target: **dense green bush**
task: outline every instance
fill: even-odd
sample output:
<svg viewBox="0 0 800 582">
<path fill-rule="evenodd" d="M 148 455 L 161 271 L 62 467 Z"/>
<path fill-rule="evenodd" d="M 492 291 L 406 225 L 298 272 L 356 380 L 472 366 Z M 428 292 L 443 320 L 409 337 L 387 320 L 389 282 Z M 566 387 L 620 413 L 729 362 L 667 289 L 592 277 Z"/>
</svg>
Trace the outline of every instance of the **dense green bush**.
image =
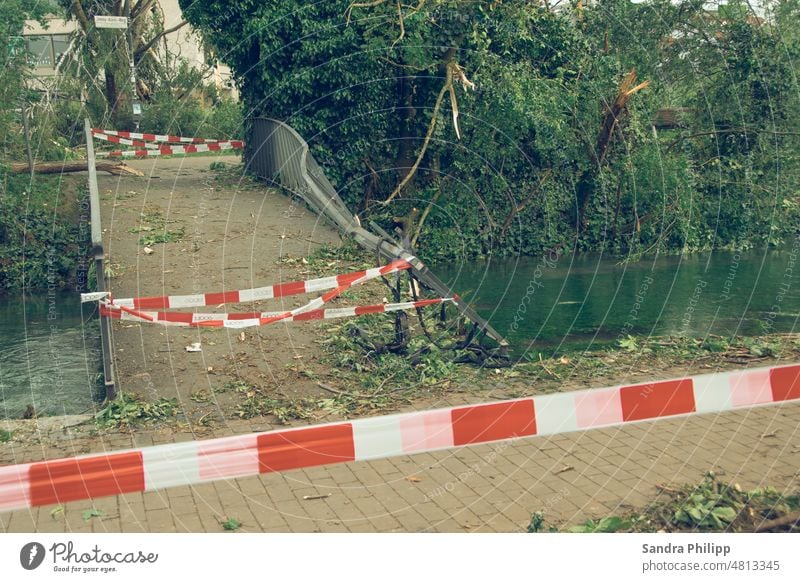
<svg viewBox="0 0 800 582">
<path fill-rule="evenodd" d="M 79 269 L 87 269 L 90 249 L 88 226 L 88 209 L 88 192 L 84 190 L 73 192 L 58 178 L 38 176 L 32 183 L 28 176 L 11 176 L 5 175 L 0 183 L 0 290 L 62 289 L 76 284 Z"/>
<path fill-rule="evenodd" d="M 316 158 L 353 208 L 386 222 L 415 206 L 424 209 L 435 200 L 420 238 L 421 251 L 429 257 L 481 254 L 535 253 L 557 244 L 628 252 L 779 243 L 796 225 L 797 213 L 788 213 L 798 190 L 797 146 L 798 94 L 795 71 L 800 43 L 794 25 L 800 12 L 797 0 L 769 1 L 761 18 L 736 0 L 714 13 L 700 0 L 600 1 L 552 11 L 540 3 L 438 0 L 419 3 L 276 0 L 180 0 L 185 15 L 237 74 L 247 112 L 286 120 L 307 139 Z M 431 131 L 419 170 L 388 209 L 376 204 L 390 196 L 422 149 Z M 652 119 L 664 108 L 685 112 L 685 123 L 655 129 Z M 622 80 L 634 69 L 637 83 L 647 80 L 650 84 L 623 96 Z M 458 107 L 460 140 L 453 124 L 454 103 Z M 452 93 L 445 91 L 449 70 L 453 75 Z M 611 114 L 616 99 L 628 101 Z"/>
</svg>

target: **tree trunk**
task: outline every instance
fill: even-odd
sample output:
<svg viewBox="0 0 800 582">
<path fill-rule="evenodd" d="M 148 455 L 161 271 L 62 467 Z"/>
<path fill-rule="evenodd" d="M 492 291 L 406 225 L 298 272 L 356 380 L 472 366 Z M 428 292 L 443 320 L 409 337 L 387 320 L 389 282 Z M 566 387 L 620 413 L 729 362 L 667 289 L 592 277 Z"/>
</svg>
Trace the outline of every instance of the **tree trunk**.
<svg viewBox="0 0 800 582">
<path fill-rule="evenodd" d="M 413 79 L 404 76 L 400 78 L 399 96 L 400 124 L 400 136 L 397 155 L 395 164 L 398 174 L 399 180 L 402 180 L 410 170 L 415 160 L 413 123 L 416 116 L 416 111 L 413 100 Z"/>
<path fill-rule="evenodd" d="M 649 81 L 645 81 L 635 86 L 636 78 L 635 70 L 631 69 L 626 75 L 621 82 L 611 106 L 606 106 L 602 123 L 594 148 L 589 150 L 591 166 L 581 177 L 577 186 L 577 226 L 579 235 L 587 223 L 586 210 L 595 190 L 595 180 L 608 154 L 614 133 L 619 130 L 619 123 L 627 114 L 627 104 L 631 96 L 649 85 Z"/>
<path fill-rule="evenodd" d="M 88 160 L 74 160 L 76 161 L 52 162 L 38 162 L 34 164 L 34 172 L 41 174 L 56 174 L 78 172 L 88 170 Z M 115 175 L 144 176 L 144 174 L 138 170 L 129 166 L 122 162 L 102 161 L 96 161 L 96 169 Z M 24 162 L 14 162 L 9 165 L 9 168 L 12 173 L 28 173 L 30 169 L 29 165 Z"/>
<path fill-rule="evenodd" d="M 118 92 L 114 70 L 109 65 L 104 69 L 106 96 L 106 102 L 110 108 L 110 112 L 112 119 L 116 119 L 119 108 L 118 97 Z"/>
</svg>

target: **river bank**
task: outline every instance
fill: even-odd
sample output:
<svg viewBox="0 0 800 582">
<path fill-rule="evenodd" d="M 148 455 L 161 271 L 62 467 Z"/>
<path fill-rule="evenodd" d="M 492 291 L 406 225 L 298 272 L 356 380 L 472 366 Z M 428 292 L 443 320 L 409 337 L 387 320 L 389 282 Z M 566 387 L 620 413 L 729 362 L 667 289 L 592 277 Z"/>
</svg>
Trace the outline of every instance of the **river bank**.
<svg viewBox="0 0 800 582">
<path fill-rule="evenodd" d="M 96 438 L 99 444 L 110 438 L 116 442 L 130 441 L 132 446 L 142 439 L 162 438 L 166 435 L 182 435 L 186 438 L 202 438 L 379 415 L 526 397 L 544 394 L 643 382 L 800 362 L 800 334 L 777 334 L 755 338 L 740 338 L 732 342 L 716 337 L 704 341 L 688 338 L 652 338 L 605 351 L 568 353 L 556 358 L 537 356 L 505 368 L 478 367 L 465 364 L 451 365 L 443 376 L 428 375 L 420 380 L 423 369 L 395 375 L 388 382 L 380 370 L 371 370 L 372 383 L 365 381 L 363 372 L 332 368 L 318 377 L 320 396 L 307 395 L 300 398 L 281 398 L 264 385 L 241 383 L 224 387 L 219 391 L 201 388 L 186 400 L 128 396 L 123 404 L 105 405 L 98 413 L 23 420 L 6 419 L 0 423 L 0 443 L 56 446 L 66 441 Z M 395 356 L 383 363 L 387 369 L 407 357 Z M 89 444 L 84 444 L 85 451 L 94 450 Z"/>
</svg>

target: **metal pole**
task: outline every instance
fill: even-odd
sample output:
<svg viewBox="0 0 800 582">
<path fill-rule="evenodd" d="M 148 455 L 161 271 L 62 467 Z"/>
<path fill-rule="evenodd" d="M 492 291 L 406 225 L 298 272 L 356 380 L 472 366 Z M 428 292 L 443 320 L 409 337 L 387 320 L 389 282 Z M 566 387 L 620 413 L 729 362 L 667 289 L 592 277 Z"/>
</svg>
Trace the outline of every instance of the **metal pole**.
<svg viewBox="0 0 800 582">
<path fill-rule="evenodd" d="M 104 272 L 104 251 L 102 239 L 101 217 L 93 141 L 90 122 L 88 117 L 85 121 L 85 130 L 87 153 L 87 165 L 89 177 L 90 213 L 92 251 L 96 270 L 96 283 L 98 291 L 106 291 Z M 111 341 L 111 329 L 109 317 L 100 316 L 101 344 L 104 381 L 107 399 L 112 399 L 116 396 Z"/>
<path fill-rule="evenodd" d="M 131 8 L 130 6 L 131 0 L 126 0 L 125 5 L 125 15 L 128 20 L 128 25 L 126 31 L 129 60 L 130 77 L 132 96 L 132 100 L 131 104 L 136 131 L 140 125 L 140 112 L 136 88 L 135 63 L 132 31 Z"/>
</svg>

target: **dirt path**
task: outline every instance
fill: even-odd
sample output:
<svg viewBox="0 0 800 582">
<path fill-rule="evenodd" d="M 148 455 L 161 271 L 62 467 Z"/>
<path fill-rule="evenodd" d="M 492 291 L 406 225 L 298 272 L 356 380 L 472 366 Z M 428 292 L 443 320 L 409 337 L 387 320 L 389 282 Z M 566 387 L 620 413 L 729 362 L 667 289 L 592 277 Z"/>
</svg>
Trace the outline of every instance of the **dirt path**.
<svg viewBox="0 0 800 582">
<path fill-rule="evenodd" d="M 795 362 L 800 354 L 800 340 L 795 336 L 769 339 L 782 342 L 783 348 L 773 348 L 774 357 L 755 356 L 740 345 L 728 353 L 712 354 L 706 351 L 668 351 L 669 339 L 655 351 L 595 353 L 581 357 L 527 363 L 503 370 L 461 365 L 440 381 L 404 386 L 387 374 L 388 390 L 403 389 L 403 397 L 377 403 L 374 392 L 362 391 L 363 375 L 334 369 L 324 359 L 319 322 L 300 322 L 245 329 L 184 328 L 114 321 L 113 334 L 118 389 L 153 400 L 175 397 L 193 432 L 248 417 L 259 423 L 287 422 L 291 424 L 328 421 L 349 417 L 529 396 L 537 394 L 685 376 L 737 368 Z M 99 176 L 107 254 L 112 275 L 111 288 L 115 297 L 179 295 L 244 289 L 350 271 L 351 263 L 335 260 L 311 266 L 302 260 L 325 244 L 336 248 L 342 243 L 336 231 L 298 203 L 242 176 L 237 156 L 137 160 L 132 162 L 146 177 Z M 203 312 L 282 310 L 302 305 L 312 296 L 297 296 L 269 301 L 199 308 Z M 320 380 L 339 395 L 355 393 L 368 404 L 352 409 L 319 406 L 321 398 L 330 399 L 332 395 L 319 387 Z M 278 408 L 296 403 L 308 415 L 279 417 L 260 408 L 242 411 L 247 402 L 273 398 Z M 377 280 L 365 293 L 375 300 L 386 292 Z M 203 351 L 190 354 L 185 347 L 199 341 Z M 228 169 L 210 169 L 212 163 L 222 161 Z M 168 242 L 144 241 L 160 237 Z M 318 401 L 307 407 L 305 399 Z"/>
<path fill-rule="evenodd" d="M 238 156 L 134 160 L 130 164 L 145 173 L 144 178 L 99 176 L 104 234 L 114 297 L 190 294 L 241 289 L 309 278 L 301 263 L 286 266 L 280 259 L 305 257 L 323 244 L 337 246 L 341 239 L 333 229 L 296 202 L 236 173 Z M 236 382 L 271 386 L 275 393 L 289 399 L 320 389 L 300 372 L 319 358 L 315 323 L 281 324 L 243 330 L 206 328 L 194 329 L 115 321 L 113 333 L 118 388 L 151 398 L 176 398 L 190 417 L 221 420 L 230 417 L 236 396 L 225 389 Z M 289 310 L 308 301 L 307 295 L 237 306 L 204 307 L 201 312 Z M 151 244 L 152 253 L 146 253 L 145 237 L 165 237 L 169 242 Z M 197 341 L 203 352 L 189 353 L 184 348 Z M 212 162 L 224 162 L 227 170 L 210 169 Z"/>
</svg>

